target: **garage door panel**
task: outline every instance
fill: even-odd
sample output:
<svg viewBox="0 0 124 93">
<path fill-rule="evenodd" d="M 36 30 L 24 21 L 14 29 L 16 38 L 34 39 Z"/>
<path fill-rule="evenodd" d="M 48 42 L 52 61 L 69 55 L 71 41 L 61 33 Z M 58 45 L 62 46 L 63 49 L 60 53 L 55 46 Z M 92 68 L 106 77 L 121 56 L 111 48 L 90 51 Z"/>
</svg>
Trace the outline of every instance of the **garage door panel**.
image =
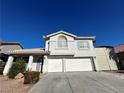
<svg viewBox="0 0 124 93">
<path fill-rule="evenodd" d="M 87 58 L 88 59 L 66 59 L 65 67 L 65 71 L 68 71 L 66 72 L 71 71 L 92 71 L 92 69 L 91 60 Z"/>
<path fill-rule="evenodd" d="M 62 59 L 49 59 L 48 62 L 48 72 L 62 72 Z"/>
<path fill-rule="evenodd" d="M 92 69 L 93 71 L 91 62 L 90 58 L 77 58 L 73 59 L 74 58 L 70 59 L 48 59 L 48 72 L 63 72 L 78 71 L 92 71 Z"/>
</svg>

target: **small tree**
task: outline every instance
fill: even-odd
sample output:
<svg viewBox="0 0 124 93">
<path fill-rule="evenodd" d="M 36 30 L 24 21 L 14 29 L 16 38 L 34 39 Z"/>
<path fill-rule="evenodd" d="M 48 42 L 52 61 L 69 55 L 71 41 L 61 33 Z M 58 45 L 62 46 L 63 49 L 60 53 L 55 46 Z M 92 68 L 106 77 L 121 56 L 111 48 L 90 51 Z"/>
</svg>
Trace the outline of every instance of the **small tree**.
<svg viewBox="0 0 124 93">
<path fill-rule="evenodd" d="M 9 78 L 13 78 L 19 73 L 24 73 L 26 69 L 26 61 L 24 60 L 18 60 L 14 63 L 13 64 L 9 71 L 8 76 Z"/>
</svg>

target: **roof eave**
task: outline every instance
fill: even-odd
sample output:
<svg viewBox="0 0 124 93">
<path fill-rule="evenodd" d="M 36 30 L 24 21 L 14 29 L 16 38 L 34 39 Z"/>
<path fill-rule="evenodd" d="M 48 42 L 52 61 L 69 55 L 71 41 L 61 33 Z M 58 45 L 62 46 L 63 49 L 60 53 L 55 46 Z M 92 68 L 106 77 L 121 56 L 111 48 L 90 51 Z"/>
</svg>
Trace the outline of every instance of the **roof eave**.
<svg viewBox="0 0 124 93">
<path fill-rule="evenodd" d="M 77 37 L 74 39 L 81 40 L 93 40 L 95 43 L 96 37 L 94 36 L 91 36 L 87 37 Z"/>
<path fill-rule="evenodd" d="M 13 55 L 49 55 L 49 51 L 45 51 L 43 52 L 8 52 L 4 54 Z"/>
<path fill-rule="evenodd" d="M 61 33 L 71 36 L 76 38 L 77 36 L 68 32 L 63 31 L 59 31 L 45 36 L 42 37 L 46 40 L 50 37 Z"/>
</svg>

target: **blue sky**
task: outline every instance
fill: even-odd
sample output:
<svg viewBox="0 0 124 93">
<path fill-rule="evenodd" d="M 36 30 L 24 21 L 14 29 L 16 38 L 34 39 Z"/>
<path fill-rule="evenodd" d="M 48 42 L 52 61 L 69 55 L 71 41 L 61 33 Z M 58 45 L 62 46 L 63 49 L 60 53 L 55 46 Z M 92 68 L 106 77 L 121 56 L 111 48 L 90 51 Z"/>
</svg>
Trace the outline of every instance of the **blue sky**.
<svg viewBox="0 0 124 93">
<path fill-rule="evenodd" d="M 113 46 L 124 43 L 124 0 L 0 0 L 0 36 L 2 39 L 2 41 L 15 42 L 20 42 L 24 47 L 25 48 L 44 47 L 44 41 L 42 37 L 44 35 L 46 35 L 57 31 L 60 29 L 62 29 L 68 32 L 81 36 L 96 36 L 96 46 L 103 45 L 109 45 Z"/>
</svg>

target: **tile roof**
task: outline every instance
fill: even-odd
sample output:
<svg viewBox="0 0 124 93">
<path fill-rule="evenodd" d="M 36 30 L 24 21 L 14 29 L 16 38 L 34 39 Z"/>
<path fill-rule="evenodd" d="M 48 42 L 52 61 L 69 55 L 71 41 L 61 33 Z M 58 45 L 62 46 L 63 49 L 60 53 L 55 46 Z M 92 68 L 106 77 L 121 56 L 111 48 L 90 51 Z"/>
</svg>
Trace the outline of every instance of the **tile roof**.
<svg viewBox="0 0 124 93">
<path fill-rule="evenodd" d="M 62 34 L 60 33 L 64 34 L 74 37 L 76 39 L 87 39 L 85 40 L 89 39 L 95 41 L 95 38 L 97 37 L 93 36 L 77 36 L 68 32 L 66 32 L 62 30 L 59 31 L 45 36 L 42 37 L 45 39 L 47 39 L 52 36 L 59 34 Z"/>
<path fill-rule="evenodd" d="M 124 50 L 124 44 L 120 44 L 122 45 L 119 45 L 114 48 L 116 53 L 123 52 Z"/>
<path fill-rule="evenodd" d="M 19 46 L 23 48 L 21 44 L 18 42 L 0 42 L 0 45 L 21 45 Z"/>
<path fill-rule="evenodd" d="M 1 45 L 13 44 L 20 44 L 17 42 L 0 42 Z"/>
</svg>

